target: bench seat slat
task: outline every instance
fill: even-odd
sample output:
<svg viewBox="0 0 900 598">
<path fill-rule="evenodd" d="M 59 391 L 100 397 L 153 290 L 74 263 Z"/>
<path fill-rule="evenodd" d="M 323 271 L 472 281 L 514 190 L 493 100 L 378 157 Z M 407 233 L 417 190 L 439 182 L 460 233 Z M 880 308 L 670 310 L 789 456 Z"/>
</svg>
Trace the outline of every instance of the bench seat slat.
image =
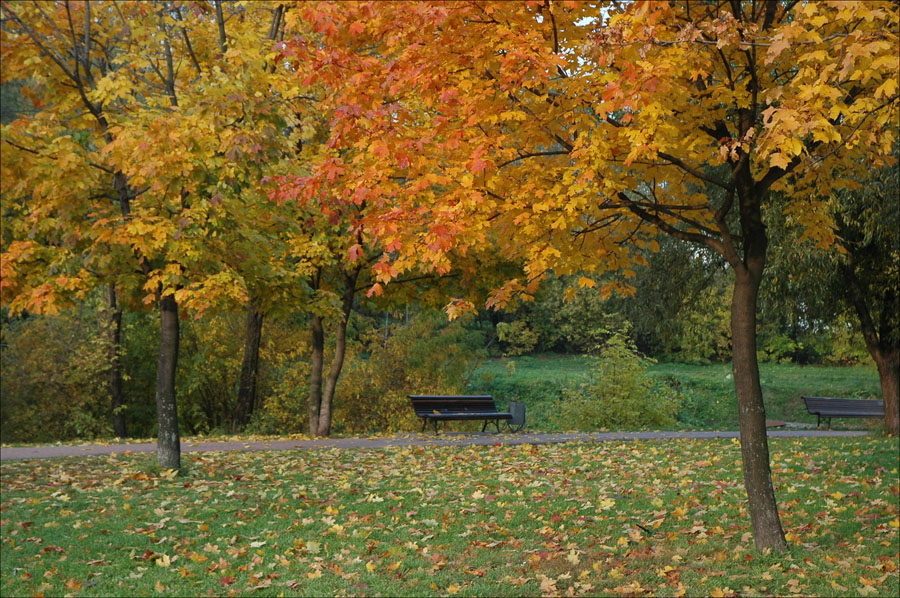
<svg viewBox="0 0 900 598">
<path fill-rule="evenodd" d="M 471 412 L 467 413 L 441 413 L 437 414 L 431 413 L 422 415 L 431 419 L 446 420 L 486 419 L 512 419 L 512 413 L 492 412 L 494 413 L 480 413 Z"/>
<path fill-rule="evenodd" d="M 884 404 L 882 400 L 817 397 L 802 396 L 809 413 L 817 415 L 820 424 L 822 418 L 828 419 L 830 424 L 830 418 L 835 417 L 879 418 L 884 416 Z"/>
<path fill-rule="evenodd" d="M 431 420 L 436 427 L 436 421 L 467 420 L 484 420 L 486 426 L 488 421 L 493 421 L 499 427 L 499 420 L 511 420 L 513 417 L 512 413 L 498 411 L 492 395 L 408 395 L 417 416 L 423 419 L 423 427 Z"/>
</svg>

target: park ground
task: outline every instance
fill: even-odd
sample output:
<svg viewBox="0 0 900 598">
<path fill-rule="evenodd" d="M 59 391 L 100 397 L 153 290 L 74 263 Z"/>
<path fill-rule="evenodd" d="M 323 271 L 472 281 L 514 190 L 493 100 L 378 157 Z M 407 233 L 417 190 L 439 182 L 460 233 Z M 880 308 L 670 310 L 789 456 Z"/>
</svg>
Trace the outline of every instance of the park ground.
<svg viewBox="0 0 900 598">
<path fill-rule="evenodd" d="M 735 439 L 664 439 L 546 444 L 493 443 L 467 446 L 387 446 L 346 449 L 184 453 L 181 475 L 155 469 L 153 454 L 126 454 L 3 462 L 0 483 L 0 592 L 3 596 L 210 595 L 691 595 L 820 595 L 824 596 L 897 595 L 900 564 L 900 481 L 897 439 L 883 437 L 871 421 L 836 420 L 834 426 L 871 432 L 863 437 L 771 438 L 773 475 L 790 552 L 766 555 L 754 549 L 741 476 L 739 445 Z M 553 394 L 590 376 L 583 358 L 538 356 L 485 362 L 470 383 L 497 395 L 500 404 L 513 397 L 528 402 L 530 431 L 553 430 Z M 870 369 L 763 364 L 761 377 L 771 417 L 802 424 L 816 423 L 803 409 L 800 394 L 877 395 L 877 375 Z M 678 423 L 678 429 L 735 429 L 729 365 L 655 364 L 650 375 L 678 385 L 695 419 Z"/>
<path fill-rule="evenodd" d="M 186 453 L 182 473 L 153 471 L 153 455 L 123 455 L 3 463 L 0 591 L 4 596 L 55 595 L 564 595 L 898 595 L 898 440 L 871 435 L 851 438 L 771 439 L 773 475 L 790 551 L 785 554 L 762 554 L 753 547 L 740 472 L 740 451 L 736 440 L 655 440 L 622 442 L 266 452 Z"/>
</svg>

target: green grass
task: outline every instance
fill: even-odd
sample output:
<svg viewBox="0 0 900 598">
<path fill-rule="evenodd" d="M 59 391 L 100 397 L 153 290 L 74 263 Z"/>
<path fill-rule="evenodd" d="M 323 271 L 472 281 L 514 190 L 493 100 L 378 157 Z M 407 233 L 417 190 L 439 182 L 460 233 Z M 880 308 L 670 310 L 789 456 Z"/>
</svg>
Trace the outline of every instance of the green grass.
<svg viewBox="0 0 900 598">
<path fill-rule="evenodd" d="M 657 595 L 898 595 L 898 440 L 868 437 L 845 439 L 776 439 L 771 442 L 774 481 L 791 550 L 785 554 L 762 554 L 753 548 L 740 471 L 740 451 L 735 441 L 660 441 L 556 445 L 187 454 L 181 477 L 147 474 L 152 456 L 120 456 L 4 463 L 0 485 L 0 595 L 55 595 L 435 595 L 648 594 Z"/>
<path fill-rule="evenodd" d="M 529 429 L 550 430 L 556 428 L 552 416 L 565 386 L 576 386 L 591 379 L 589 359 L 585 357 L 547 354 L 486 361 L 478 370 L 469 386 L 469 391 L 493 394 L 503 406 L 508 399 L 521 399 L 527 404 Z M 859 367 L 808 366 L 763 363 L 759 366 L 768 419 L 815 424 L 817 419 L 807 413 L 800 395 L 843 397 L 881 397 L 878 376 L 874 368 Z M 682 396 L 682 407 L 678 416 L 678 428 L 703 429 L 736 429 L 738 424 L 736 402 L 730 364 L 692 365 L 669 363 L 657 363 L 649 368 L 650 375 L 675 387 Z M 870 420 L 836 419 L 831 422 L 835 428 L 852 429 L 865 429 L 879 424 Z"/>
</svg>

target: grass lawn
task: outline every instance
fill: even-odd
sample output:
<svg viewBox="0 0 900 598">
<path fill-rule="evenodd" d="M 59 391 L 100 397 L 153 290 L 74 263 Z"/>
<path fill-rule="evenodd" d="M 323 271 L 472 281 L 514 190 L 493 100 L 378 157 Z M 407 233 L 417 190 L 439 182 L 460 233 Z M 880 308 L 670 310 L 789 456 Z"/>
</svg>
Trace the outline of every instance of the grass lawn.
<svg viewBox="0 0 900 598">
<path fill-rule="evenodd" d="M 791 548 L 789 554 L 762 554 L 753 549 L 740 474 L 740 452 L 736 442 L 683 440 L 541 446 L 508 446 L 185 454 L 183 476 L 148 474 L 153 456 L 123 456 L 2 463 L 0 507 L 0 594 L 5 596 L 52 595 L 511 595 L 754 595 L 898 595 L 898 513 L 898 440 L 869 436 L 857 439 L 772 439 L 773 475 Z"/>
<path fill-rule="evenodd" d="M 493 394 L 504 407 L 506 400 L 517 397 L 527 403 L 529 428 L 543 430 L 555 429 L 552 417 L 563 387 L 579 385 L 590 378 L 590 360 L 586 357 L 548 354 L 487 361 L 479 368 L 469 386 L 469 391 Z M 880 398 L 880 387 L 875 368 L 858 367 L 808 366 L 763 363 L 759 366 L 768 419 L 815 424 L 817 419 L 807 413 L 800 395 L 841 397 Z M 652 376 L 675 387 L 682 396 L 683 402 L 678 417 L 678 427 L 692 429 L 737 429 L 737 409 L 730 364 L 691 365 L 672 363 L 657 363 L 648 370 Z M 836 419 L 831 423 L 837 429 L 865 429 L 879 424 L 871 420 Z"/>
</svg>

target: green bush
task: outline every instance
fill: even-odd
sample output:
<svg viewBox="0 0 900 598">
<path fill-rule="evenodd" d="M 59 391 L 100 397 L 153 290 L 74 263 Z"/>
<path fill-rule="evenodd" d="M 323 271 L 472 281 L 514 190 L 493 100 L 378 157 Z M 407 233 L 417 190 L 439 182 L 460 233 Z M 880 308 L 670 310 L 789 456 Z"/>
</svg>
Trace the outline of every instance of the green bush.
<svg viewBox="0 0 900 598">
<path fill-rule="evenodd" d="M 408 394 L 457 394 L 462 391 L 483 353 L 480 347 L 483 340 L 483 333 L 466 330 L 464 319 L 449 322 L 442 312 L 430 311 L 413 316 L 407 325 L 395 325 L 386 340 L 382 331 L 373 328 L 368 335 L 363 335 L 363 347 L 368 355 L 365 359 L 358 353 L 349 359 L 335 396 L 333 428 L 335 432 L 349 434 L 385 433 L 417 430 L 420 424 L 410 406 Z"/>
<path fill-rule="evenodd" d="M 182 322 L 177 383 L 176 387 L 179 413 L 179 423 L 182 430 L 189 434 L 205 434 L 230 430 L 231 419 L 236 401 L 244 349 L 245 315 L 223 313 L 208 315 L 202 319 L 187 319 Z"/>
<path fill-rule="evenodd" d="M 551 351 L 569 353 L 591 353 L 610 336 L 610 330 L 621 328 L 625 323 L 625 318 L 616 310 L 622 301 L 605 299 L 598 288 L 579 287 L 576 282 L 577 276 L 550 277 L 542 286 L 534 302 L 522 304 L 519 310 L 521 316 L 527 323 L 528 329 L 536 335 L 536 348 L 542 352 Z M 602 283 L 601 278 L 594 278 L 595 282 Z"/>
<path fill-rule="evenodd" d="M 53 316 L 30 316 L 3 320 L 0 359 L 0 437 L 3 442 L 39 442 L 112 436 L 112 419 L 109 395 L 106 384 L 109 362 L 102 309 L 96 301 L 87 302 Z"/>
<path fill-rule="evenodd" d="M 337 434 L 366 434 L 416 430 L 419 424 L 406 395 L 427 393 L 450 394 L 461 392 L 482 354 L 483 332 L 467 330 L 462 319 L 450 323 L 442 312 L 431 311 L 412 315 L 407 324 L 393 324 L 387 332 L 373 319 L 354 313 L 351 319 L 353 334 L 348 343 L 343 370 L 339 379 L 333 403 L 332 431 Z M 265 401 L 252 420 L 248 431 L 270 434 L 303 433 L 308 430 L 309 354 L 308 332 L 298 329 L 293 335 L 293 351 L 283 350 L 288 337 L 272 340 L 260 359 L 265 365 L 260 374 Z M 331 348 L 326 347 L 326 373 L 332 357 Z"/>
<path fill-rule="evenodd" d="M 666 427 L 674 425 L 680 401 L 679 395 L 670 387 L 664 383 L 656 381 L 648 374 L 648 368 L 654 361 L 642 358 L 624 332 L 616 333 L 610 337 L 593 363 L 590 381 L 564 390 L 564 395 L 559 403 L 557 420 L 560 427 L 585 431 L 592 431 L 600 429 L 623 429 L 649 427 Z"/>
<path fill-rule="evenodd" d="M 527 323 L 521 320 L 517 320 L 509 323 L 503 322 L 497 324 L 497 332 L 498 338 L 505 348 L 504 354 L 508 356 L 513 356 L 526 354 L 533 351 L 538 342 L 538 335 L 530 329 Z"/>
<path fill-rule="evenodd" d="M 255 411 L 246 430 L 251 433 L 278 434 L 308 433 L 308 407 L 311 345 L 308 319 L 296 317 L 273 318 L 264 324 L 260 350 L 260 366 L 257 391 L 259 407 Z"/>
</svg>

